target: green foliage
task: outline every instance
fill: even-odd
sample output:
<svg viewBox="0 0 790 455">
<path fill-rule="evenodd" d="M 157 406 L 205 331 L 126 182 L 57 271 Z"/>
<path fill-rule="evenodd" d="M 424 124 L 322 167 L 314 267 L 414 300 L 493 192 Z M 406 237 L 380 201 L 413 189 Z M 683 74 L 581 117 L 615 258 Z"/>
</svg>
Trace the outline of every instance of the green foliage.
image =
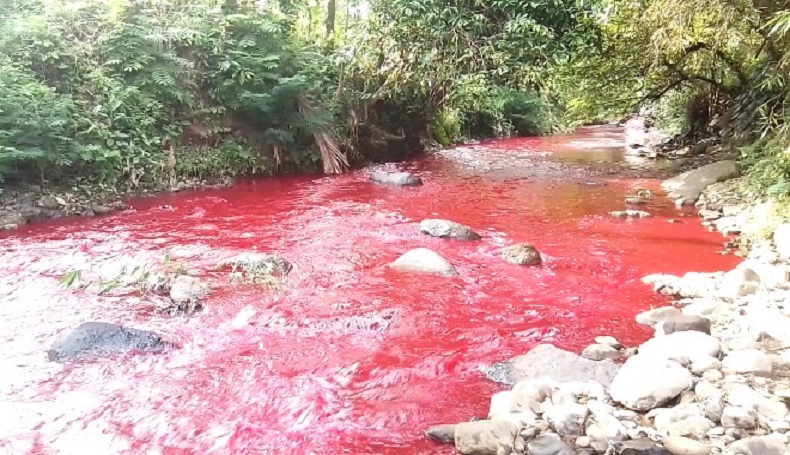
<svg viewBox="0 0 790 455">
<path fill-rule="evenodd" d="M 70 117 L 74 107 L 70 99 L 56 93 L 50 88 L 40 82 L 27 70 L 18 68 L 5 59 L 0 58 L 0 181 L 23 170 L 31 172 L 35 171 L 44 172 L 49 166 L 69 164 L 75 158 L 75 147 L 67 132 Z"/>
</svg>

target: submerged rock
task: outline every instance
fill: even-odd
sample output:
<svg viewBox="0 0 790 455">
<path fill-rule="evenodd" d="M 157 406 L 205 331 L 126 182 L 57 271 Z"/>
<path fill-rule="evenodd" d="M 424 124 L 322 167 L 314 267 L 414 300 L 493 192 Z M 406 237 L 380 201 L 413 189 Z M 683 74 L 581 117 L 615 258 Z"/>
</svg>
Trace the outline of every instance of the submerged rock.
<svg viewBox="0 0 790 455">
<path fill-rule="evenodd" d="M 487 378 L 496 382 L 512 385 L 518 382 L 539 378 L 545 376 L 557 382 L 568 382 L 577 381 L 582 382 L 595 381 L 605 386 L 609 385 L 620 367 L 616 364 L 608 361 L 595 361 L 584 358 L 571 352 L 565 351 L 548 344 L 543 344 L 537 346 L 526 354 L 484 368 L 484 373 Z"/>
<path fill-rule="evenodd" d="M 518 265 L 538 265 L 542 263 L 542 259 L 540 254 L 536 248 L 532 244 L 526 243 L 515 244 L 504 249 L 502 253 L 502 257 L 506 262 Z"/>
<path fill-rule="evenodd" d="M 635 210 L 627 210 L 623 211 L 613 211 L 609 212 L 609 216 L 610 215 L 617 218 L 646 218 L 651 216 L 651 214 L 645 211 Z"/>
<path fill-rule="evenodd" d="M 437 219 L 426 219 L 420 223 L 419 228 L 422 233 L 435 237 L 442 238 L 447 238 L 461 240 L 480 240 L 482 237 L 469 227 L 452 221 Z"/>
<path fill-rule="evenodd" d="M 52 361 L 61 362 L 83 357 L 100 356 L 132 351 L 159 352 L 172 348 L 174 344 L 164 341 L 159 335 L 148 331 L 126 328 L 120 325 L 100 322 L 88 322 L 82 324 L 55 342 L 48 352 L 48 358 Z"/>
<path fill-rule="evenodd" d="M 439 254 L 431 250 L 424 248 L 418 248 L 409 251 L 390 264 L 391 268 L 402 271 L 432 273 L 450 276 L 458 274 L 455 267 Z"/>
<path fill-rule="evenodd" d="M 371 181 L 378 183 L 400 186 L 418 186 L 423 184 L 421 179 L 413 174 L 408 172 L 397 172 L 375 171 L 370 174 L 369 177 Z"/>
</svg>

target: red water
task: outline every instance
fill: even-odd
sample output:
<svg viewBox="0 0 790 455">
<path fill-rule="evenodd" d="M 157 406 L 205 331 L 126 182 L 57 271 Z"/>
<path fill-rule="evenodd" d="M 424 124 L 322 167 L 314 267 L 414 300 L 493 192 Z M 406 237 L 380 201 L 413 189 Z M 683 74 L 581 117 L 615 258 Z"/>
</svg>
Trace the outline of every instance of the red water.
<svg viewBox="0 0 790 455">
<path fill-rule="evenodd" d="M 556 138 L 509 140 L 447 150 L 398 166 L 421 174 L 426 185 L 416 188 L 394 188 L 368 183 L 364 170 L 337 177 L 274 178 L 240 184 L 230 189 L 188 193 L 129 201 L 135 210 L 103 218 L 63 220 L 37 224 L 0 240 L 0 454 L 451 454 L 452 448 L 428 442 L 421 434 L 430 425 L 485 415 L 490 395 L 502 387 L 482 379 L 478 366 L 524 353 L 537 343 L 548 342 L 578 352 L 598 335 L 612 335 L 631 346 L 649 335 L 634 323 L 634 314 L 664 302 L 637 280 L 648 273 L 730 268 L 737 259 L 717 254 L 724 239 L 703 229 L 694 218 L 672 225 L 666 219 L 681 216 L 662 197 L 654 197 L 647 209 L 657 217 L 629 222 L 610 218 L 605 212 L 623 209 L 623 196 L 642 187 L 657 189 L 657 180 L 632 180 L 607 174 L 626 160 L 619 131 L 606 126 Z M 215 286 L 205 302 L 206 310 L 191 318 L 156 314 L 149 299 L 131 294 L 103 296 L 60 287 L 58 278 L 67 271 L 115 264 L 125 257 L 163 257 L 166 253 Z M 89 361 L 63 366 L 46 361 L 44 353 L 62 331 L 94 319 L 154 329 L 183 344 L 182 349 L 163 355 L 140 355 Z M 228 283 L 227 276 L 210 270 L 219 260 L 253 249 L 279 252 L 296 267 L 278 290 Z M 456 278 L 395 273 L 384 265 L 414 247 L 429 247 L 447 257 L 460 271 Z M 446 218 L 470 225 L 484 235 L 481 243 L 431 239 L 418 233 L 417 222 L 426 217 Z M 519 268 L 499 259 L 501 247 L 524 240 L 536 244 L 546 262 L 541 268 Z M 249 324 L 236 331 L 230 321 L 247 305 L 256 311 Z"/>
</svg>

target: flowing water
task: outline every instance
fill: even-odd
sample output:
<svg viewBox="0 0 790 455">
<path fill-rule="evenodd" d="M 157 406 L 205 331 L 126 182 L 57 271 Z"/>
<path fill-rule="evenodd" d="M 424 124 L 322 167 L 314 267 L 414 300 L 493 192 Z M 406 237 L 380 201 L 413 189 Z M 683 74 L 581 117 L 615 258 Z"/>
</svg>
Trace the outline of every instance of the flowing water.
<svg viewBox="0 0 790 455">
<path fill-rule="evenodd" d="M 650 335 L 634 323 L 634 314 L 665 302 L 638 280 L 648 273 L 726 269 L 736 258 L 717 254 L 723 240 L 656 195 L 645 208 L 657 216 L 630 222 L 609 217 L 607 211 L 624 209 L 623 197 L 642 188 L 658 189 L 658 180 L 625 178 L 619 170 L 640 164 L 623 153 L 622 132 L 614 127 L 596 127 L 566 136 L 498 141 L 440 151 L 397 166 L 422 175 L 426 185 L 415 188 L 385 187 L 367 182 L 365 170 L 340 176 L 276 178 L 241 183 L 229 189 L 186 193 L 129 201 L 134 210 L 102 218 L 58 220 L 34 225 L 0 238 L 0 454 L 451 454 L 454 450 L 426 440 L 421 433 L 432 424 L 463 421 L 486 414 L 490 395 L 503 388 L 482 378 L 478 367 L 526 352 L 536 343 L 547 342 L 578 352 L 598 335 L 613 335 L 629 346 Z M 58 279 L 68 271 L 111 267 L 131 257 L 161 258 L 167 255 L 213 285 L 202 312 L 192 317 L 172 317 L 155 312 L 153 298 L 127 292 L 105 294 L 62 288 Z M 156 330 L 182 347 L 164 355 L 129 355 L 60 365 L 46 361 L 45 352 L 60 333 L 87 321 L 105 321 Z M 219 260 L 251 251 L 278 251 L 295 266 L 286 281 L 275 289 L 229 282 L 226 274 L 212 269 Z M 433 248 L 457 266 L 460 276 L 449 278 L 393 272 L 385 265 L 415 246 Z M 479 243 L 432 239 L 417 232 L 417 222 L 434 216 L 470 225 L 485 237 Z M 524 240 L 535 244 L 545 257 L 542 268 L 524 268 L 504 263 L 499 257 L 502 247 Z"/>
</svg>

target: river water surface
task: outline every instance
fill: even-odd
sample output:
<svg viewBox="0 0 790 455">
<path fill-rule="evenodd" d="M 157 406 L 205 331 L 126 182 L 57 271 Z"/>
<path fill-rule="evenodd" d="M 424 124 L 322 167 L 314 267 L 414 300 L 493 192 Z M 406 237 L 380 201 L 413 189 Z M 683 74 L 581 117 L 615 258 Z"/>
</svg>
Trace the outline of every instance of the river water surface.
<svg viewBox="0 0 790 455">
<path fill-rule="evenodd" d="M 638 280 L 648 273 L 724 270 L 737 260 L 717 253 L 724 240 L 656 195 L 645 209 L 656 216 L 630 222 L 609 217 L 607 211 L 624 209 L 623 197 L 641 188 L 658 189 L 658 180 L 627 178 L 617 170 L 640 164 L 623 153 L 622 131 L 612 127 L 585 128 L 574 135 L 497 141 L 439 151 L 390 168 L 417 172 L 425 181 L 424 187 L 400 188 L 373 185 L 362 170 L 340 176 L 273 178 L 239 184 L 230 189 L 185 193 L 128 201 L 134 210 L 102 218 L 58 220 L 33 225 L 0 238 L 0 454 L 164 454 L 452 454 L 452 448 L 427 441 L 421 433 L 432 424 L 463 421 L 486 414 L 489 398 L 502 387 L 484 380 L 478 367 L 523 353 L 544 341 L 578 352 L 598 335 L 613 335 L 628 345 L 644 341 L 650 333 L 634 324 L 635 313 L 666 303 Z M 109 267 L 131 257 L 161 258 L 168 255 L 214 286 L 201 313 L 189 318 L 157 314 L 149 298 L 121 292 L 104 295 L 60 287 L 59 278 L 71 270 Z M 46 361 L 45 352 L 60 333 L 87 321 L 106 321 L 159 331 L 183 347 L 165 355 L 133 355 L 59 365 Z M 226 275 L 211 269 L 220 260 L 252 250 L 280 252 L 295 267 L 279 289 L 229 283 Z M 384 265 L 416 246 L 434 249 L 457 266 L 460 276 L 452 278 L 396 273 Z M 484 236 L 481 242 L 459 242 L 421 236 L 416 226 L 423 218 L 444 218 L 470 225 Z M 504 263 L 499 257 L 502 247 L 525 240 L 536 245 L 546 261 L 541 268 L 522 268 Z M 238 324 L 238 313 L 255 310 L 248 324 Z"/>
</svg>

